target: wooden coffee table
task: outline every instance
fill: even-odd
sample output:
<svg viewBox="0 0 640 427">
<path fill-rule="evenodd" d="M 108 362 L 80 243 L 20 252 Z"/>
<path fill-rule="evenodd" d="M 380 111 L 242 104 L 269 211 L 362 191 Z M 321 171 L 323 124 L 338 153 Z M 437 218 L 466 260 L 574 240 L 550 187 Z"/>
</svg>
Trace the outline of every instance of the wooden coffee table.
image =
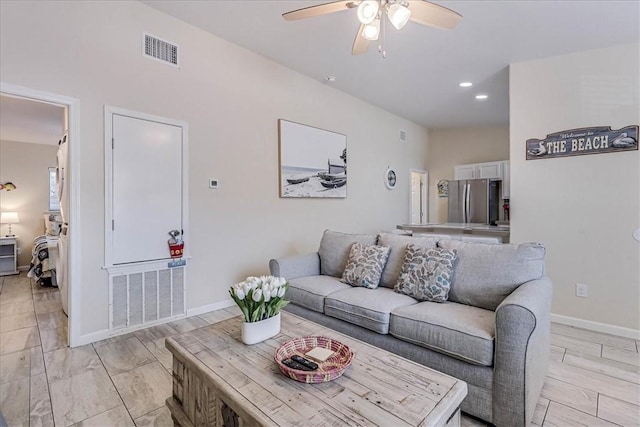
<svg viewBox="0 0 640 427">
<path fill-rule="evenodd" d="M 240 333 L 242 318 L 237 317 L 167 339 L 166 346 L 173 355 L 173 394 L 166 402 L 175 424 L 183 426 L 247 426 L 251 425 L 312 426 L 372 425 L 391 426 L 460 426 L 459 406 L 467 393 L 467 383 L 286 312 L 282 312 L 282 331 L 275 337 L 259 344 L 248 346 L 241 342 Z M 333 381 L 319 384 L 304 384 L 283 376 L 273 358 L 275 351 L 282 343 L 293 338 L 320 334 L 347 344 L 355 354 L 354 361 L 341 377 Z"/>
</svg>

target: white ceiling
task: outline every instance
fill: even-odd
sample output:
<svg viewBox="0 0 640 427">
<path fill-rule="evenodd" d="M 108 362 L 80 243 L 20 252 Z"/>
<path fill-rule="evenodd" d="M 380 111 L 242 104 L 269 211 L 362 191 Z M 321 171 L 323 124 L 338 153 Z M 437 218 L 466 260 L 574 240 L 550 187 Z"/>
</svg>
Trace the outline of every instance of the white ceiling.
<svg viewBox="0 0 640 427">
<path fill-rule="evenodd" d="M 337 77 L 334 87 L 398 115 L 429 127 L 451 127 L 508 124 L 509 118 L 508 91 L 508 65 L 512 63 L 580 51 L 640 41 L 639 25 L 640 5 L 639 1 L 557 0 L 511 0 L 435 1 L 464 15 L 461 23 L 449 32 L 410 22 L 400 31 L 388 25 L 385 44 L 388 58 L 382 59 L 373 43 L 368 53 L 351 57 L 351 48 L 358 26 L 355 9 L 289 23 L 281 17 L 281 13 L 327 1 L 229 0 L 207 1 L 181 0 L 142 0 L 150 6 L 262 55 L 320 81 L 331 75 Z M 465 90 L 457 86 L 460 81 L 472 81 L 474 86 Z M 484 92 L 490 96 L 487 101 L 475 101 L 474 96 Z"/>
<path fill-rule="evenodd" d="M 64 118 L 65 110 L 62 106 L 4 95 L 0 95 L 0 140 L 54 145 L 58 143 L 64 132 Z"/>
</svg>

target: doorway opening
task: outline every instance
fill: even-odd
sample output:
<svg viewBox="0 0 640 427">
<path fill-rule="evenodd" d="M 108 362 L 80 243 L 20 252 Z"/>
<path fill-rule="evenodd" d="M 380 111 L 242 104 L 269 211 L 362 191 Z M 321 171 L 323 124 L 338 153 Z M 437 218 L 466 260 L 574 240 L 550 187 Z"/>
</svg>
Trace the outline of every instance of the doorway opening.
<svg viewBox="0 0 640 427">
<path fill-rule="evenodd" d="M 49 317 L 58 319 L 60 345 L 74 345 L 79 334 L 74 315 L 74 304 L 78 302 L 76 281 L 79 275 L 79 233 L 71 232 L 71 223 L 77 231 L 79 219 L 77 201 L 78 170 L 69 167 L 76 164 L 79 150 L 75 147 L 78 125 L 77 121 L 78 101 L 72 98 L 0 82 L 0 100 L 3 105 L 2 129 L 3 169 L 3 179 L 16 179 L 15 189 L 10 193 L 0 195 L 0 208 L 4 211 L 9 209 L 23 212 L 18 228 L 25 238 L 19 238 L 18 245 L 22 250 L 18 258 L 22 272 L 36 283 L 33 287 L 33 299 L 36 313 L 48 314 L 46 308 L 55 306 L 55 300 L 59 300 L 59 316 L 52 312 Z M 46 287 L 41 287 L 39 283 L 57 285 L 57 291 L 45 293 Z M 18 178 L 4 177 L 8 173 Z M 48 256 L 44 259 L 45 248 Z"/>
<path fill-rule="evenodd" d="M 410 224 L 426 224 L 428 220 L 427 208 L 428 204 L 428 172 L 421 170 L 411 170 L 410 189 Z"/>
</svg>

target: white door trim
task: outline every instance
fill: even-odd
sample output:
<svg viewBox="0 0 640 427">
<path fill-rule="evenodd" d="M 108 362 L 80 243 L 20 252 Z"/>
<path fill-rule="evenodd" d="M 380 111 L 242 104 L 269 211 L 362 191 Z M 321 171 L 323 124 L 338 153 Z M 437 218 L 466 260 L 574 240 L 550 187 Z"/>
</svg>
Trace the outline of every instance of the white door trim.
<svg viewBox="0 0 640 427">
<path fill-rule="evenodd" d="M 190 250 L 188 226 L 188 123 L 184 121 L 137 112 L 113 106 L 104 105 L 104 144 L 105 166 L 105 261 L 104 268 L 110 270 L 118 267 L 113 264 L 112 242 L 113 236 L 111 224 L 113 219 L 113 208 L 112 204 L 113 190 L 112 172 L 113 168 L 113 154 L 112 149 L 113 127 L 113 115 L 116 114 L 138 119 L 151 121 L 175 126 L 182 128 L 182 204 L 183 236 L 185 243 L 185 252 L 183 258 L 189 258 L 189 250 Z"/>
<path fill-rule="evenodd" d="M 410 224 L 413 217 L 413 204 L 411 198 L 412 183 L 411 176 L 412 173 L 417 173 L 423 175 L 424 184 L 423 184 L 421 201 L 422 199 L 421 207 L 423 214 L 423 216 L 421 220 L 421 224 L 424 224 L 428 223 L 428 171 L 419 169 L 410 169 L 409 186 L 409 201 L 410 205 L 409 214 L 409 222 Z"/>
<path fill-rule="evenodd" d="M 81 337 L 80 328 L 81 319 L 75 314 L 80 312 L 80 308 L 82 304 L 79 285 L 81 274 L 81 241 L 80 237 L 82 234 L 80 208 L 80 162 L 81 142 L 79 129 L 80 115 L 80 104 L 78 99 L 26 87 L 0 82 L 0 93 L 66 106 L 68 118 L 68 136 L 70 143 L 68 148 L 69 170 L 69 217 L 70 231 L 68 245 L 67 271 L 69 292 L 68 341 L 71 347 L 79 346 Z"/>
</svg>

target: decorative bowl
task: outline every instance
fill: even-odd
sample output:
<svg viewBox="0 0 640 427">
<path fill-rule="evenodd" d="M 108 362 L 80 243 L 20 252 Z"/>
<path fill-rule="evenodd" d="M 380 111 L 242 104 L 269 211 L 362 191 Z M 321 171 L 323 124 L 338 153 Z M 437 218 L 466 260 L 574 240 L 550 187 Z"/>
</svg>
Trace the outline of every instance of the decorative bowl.
<svg viewBox="0 0 640 427">
<path fill-rule="evenodd" d="M 350 365 L 354 357 L 354 353 L 347 346 L 336 340 L 327 337 L 319 336 L 308 336 L 294 339 L 282 344 L 275 353 L 274 358 L 280 369 L 283 374 L 297 381 L 305 383 L 320 383 L 334 380 L 342 375 L 347 367 Z M 282 361 L 296 354 L 304 357 L 307 352 L 315 347 L 320 347 L 332 350 L 335 353 L 323 362 L 315 361 L 319 366 L 317 370 L 313 371 L 308 371 L 293 369 L 283 364 Z"/>
</svg>

